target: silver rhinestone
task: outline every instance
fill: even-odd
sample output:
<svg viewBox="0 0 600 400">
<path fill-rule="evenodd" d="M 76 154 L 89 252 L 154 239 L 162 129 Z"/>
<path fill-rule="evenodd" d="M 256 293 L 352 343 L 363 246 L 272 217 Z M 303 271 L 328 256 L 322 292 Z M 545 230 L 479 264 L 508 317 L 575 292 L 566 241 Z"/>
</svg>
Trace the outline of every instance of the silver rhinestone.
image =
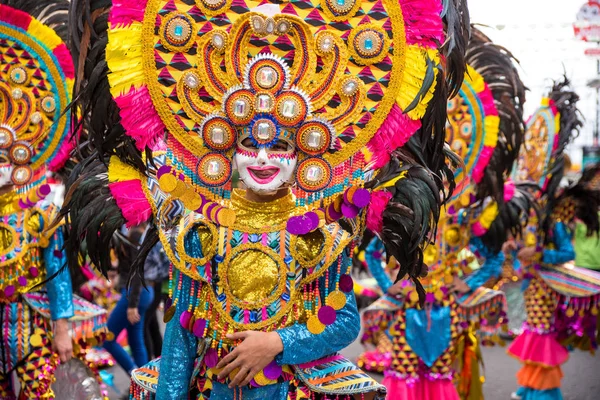
<svg viewBox="0 0 600 400">
<path fill-rule="evenodd" d="M 38 125 L 42 120 L 42 118 L 41 113 L 37 112 L 35 112 L 31 115 L 30 119 L 31 123 Z"/>
<path fill-rule="evenodd" d="M 185 85 L 192 89 L 196 89 L 200 83 L 199 78 L 195 73 L 191 72 L 190 72 L 185 75 L 184 79 Z"/>
<path fill-rule="evenodd" d="M 17 88 L 16 88 L 12 90 L 12 97 L 14 100 L 18 100 L 22 98 L 23 94 L 23 92 L 21 89 Z"/>
</svg>

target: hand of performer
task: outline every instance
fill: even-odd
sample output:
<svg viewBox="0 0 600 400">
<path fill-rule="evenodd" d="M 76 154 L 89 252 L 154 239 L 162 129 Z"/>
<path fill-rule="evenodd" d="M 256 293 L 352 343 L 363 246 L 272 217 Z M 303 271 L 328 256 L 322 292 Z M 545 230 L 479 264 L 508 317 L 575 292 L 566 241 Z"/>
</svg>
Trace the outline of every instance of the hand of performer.
<svg viewBox="0 0 600 400">
<path fill-rule="evenodd" d="M 64 363 L 68 361 L 72 358 L 73 354 L 72 338 L 69 333 L 68 323 L 66 319 L 60 319 L 55 322 L 53 337 L 54 335 L 52 345 L 53 349 L 59 356 L 60 361 Z"/>
<path fill-rule="evenodd" d="M 219 379 L 226 377 L 233 371 L 239 369 L 233 380 L 229 383 L 229 389 L 237 386 L 245 386 L 252 380 L 254 376 L 274 360 L 277 355 L 283 351 L 283 344 L 279 335 L 275 332 L 246 331 L 228 335 L 227 338 L 231 340 L 242 340 L 242 342 L 238 345 L 218 363 L 217 369 L 222 369 L 218 376 Z"/>
<path fill-rule="evenodd" d="M 522 249 L 518 251 L 517 256 L 517 257 L 521 262 L 525 263 L 530 262 L 534 260 L 537 254 L 537 250 L 536 247 L 530 246 Z"/>
<path fill-rule="evenodd" d="M 502 249 L 503 253 L 508 254 L 509 254 L 514 251 L 517 250 L 517 244 L 514 240 L 510 239 L 503 244 Z"/>
<path fill-rule="evenodd" d="M 388 289 L 388 294 L 392 295 L 396 295 L 402 293 L 402 281 L 398 281 Z"/>
<path fill-rule="evenodd" d="M 128 320 L 132 325 L 137 323 L 141 320 L 140 315 L 138 310 L 136 306 L 135 308 L 128 308 L 127 311 L 127 318 Z"/>
<path fill-rule="evenodd" d="M 453 282 L 451 283 L 447 286 L 450 291 L 453 292 L 465 294 L 471 291 L 471 288 L 461 279 L 457 277 L 454 277 Z"/>
</svg>

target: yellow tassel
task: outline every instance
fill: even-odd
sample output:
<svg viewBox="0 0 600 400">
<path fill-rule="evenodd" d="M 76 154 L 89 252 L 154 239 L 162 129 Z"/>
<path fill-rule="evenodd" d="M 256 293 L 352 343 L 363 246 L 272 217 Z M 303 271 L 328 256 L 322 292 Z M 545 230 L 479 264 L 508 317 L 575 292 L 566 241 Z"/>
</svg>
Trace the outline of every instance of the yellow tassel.
<svg viewBox="0 0 600 400">
<path fill-rule="evenodd" d="M 109 183 L 118 182 L 122 182 L 132 180 L 142 180 L 143 176 L 136 169 L 131 166 L 127 164 L 122 162 L 117 156 L 112 156 L 109 163 L 108 172 Z"/>
</svg>

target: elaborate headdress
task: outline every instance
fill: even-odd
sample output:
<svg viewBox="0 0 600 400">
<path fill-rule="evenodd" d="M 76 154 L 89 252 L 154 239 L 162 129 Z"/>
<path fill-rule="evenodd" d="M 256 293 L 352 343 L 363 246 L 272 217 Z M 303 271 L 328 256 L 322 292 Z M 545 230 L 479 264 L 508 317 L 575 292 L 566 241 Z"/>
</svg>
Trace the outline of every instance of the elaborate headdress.
<svg viewBox="0 0 600 400">
<path fill-rule="evenodd" d="M 583 123 L 577 105 L 579 97 L 576 93 L 570 90 L 570 82 L 565 76 L 561 82 L 555 82 L 548 96 L 542 100 L 542 105 L 530 118 L 527 124 L 526 139 L 519 155 L 513 174 L 514 180 L 534 182 L 542 189 L 543 211 L 541 227 L 546 236 L 550 233 L 553 225 L 553 211 L 556 207 L 559 185 L 564 175 L 564 151 L 566 147 L 577 135 Z"/>
<path fill-rule="evenodd" d="M 0 5 L 0 94 L 3 106 L 0 112 L 0 155 L 3 165 L 10 165 L 12 169 L 11 180 L 19 193 L 28 194 L 20 199 L 20 206 L 24 208 L 32 206 L 42 197 L 49 193 L 48 187 L 44 185 L 47 169 L 55 171 L 61 168 L 73 147 L 65 140 L 70 132 L 70 115 L 64 111 L 70 102 L 74 71 L 71 55 L 63 40 L 67 32 L 67 17 L 68 3 L 59 1 L 22 1 L 3 1 Z"/>
<path fill-rule="evenodd" d="M 451 147 L 464 159 L 464 164 L 457 171 L 457 189 L 452 196 L 448 212 L 453 217 L 446 231 L 447 244 L 453 247 L 461 237 L 466 241 L 471 235 L 460 235 L 459 229 L 470 229 L 473 236 L 479 236 L 494 249 L 505 240 L 507 231 L 518 228 L 505 223 L 519 221 L 517 217 L 529 203 L 526 193 L 518 193 L 515 198 L 515 186 L 510 182 L 505 189 L 505 183 L 511 170 L 524 135 L 523 108 L 525 88 L 515 67 L 513 56 L 505 49 L 493 43 L 479 30 L 472 28 L 472 35 L 467 52 L 468 71 L 458 96 L 448 102 L 449 119 L 446 136 Z M 468 221 L 455 213 L 460 207 L 468 207 Z M 515 204 L 505 204 L 511 201 Z"/>
<path fill-rule="evenodd" d="M 468 32 L 466 8 L 462 1 L 413 0 L 362 2 L 356 0 L 303 2 L 276 4 L 242 1 L 129 1 L 114 1 L 107 22 L 104 2 L 73 2 L 73 14 L 87 21 L 81 32 L 73 32 L 80 47 L 76 103 L 84 116 L 83 123 L 98 154 L 113 154 L 107 171 L 102 163 L 90 158 L 75 171 L 66 211 L 77 234 L 71 244 L 77 250 L 79 240 L 85 235 L 92 260 L 99 266 L 107 261 L 99 243 L 122 223 L 135 224 L 151 217 L 150 196 L 169 197 L 169 209 L 156 215 L 160 229 L 168 229 L 183 208 L 203 215 L 208 221 L 225 226 L 235 223 L 235 213 L 230 208 L 232 160 L 239 138 L 249 138 L 257 148 L 268 148 L 281 139 L 292 144 L 298 157 L 293 188 L 297 210 L 287 224 L 289 233 L 303 235 L 325 223 L 341 219 L 354 220 L 366 207 L 368 224 L 383 236 L 390 254 L 399 260 L 405 273 L 420 275 L 422 259 L 420 247 L 438 218 L 443 172 L 448 174 L 443 151 L 446 94 L 457 90 L 462 78 L 451 71 L 444 76 L 441 47 L 446 41 L 444 27 L 450 32 L 444 54 L 456 70 L 460 66 Z M 157 240 L 156 227 L 147 234 L 144 250 Z M 150 150 L 166 148 L 165 156 L 151 156 Z M 157 177 L 150 188 L 143 173 Z M 88 40 L 92 28 L 100 40 Z M 102 32 L 108 23 L 108 45 Z M 106 62 L 101 48 L 106 44 Z M 147 164 L 140 156 L 146 150 Z M 376 178 L 365 183 L 373 172 Z"/>
</svg>

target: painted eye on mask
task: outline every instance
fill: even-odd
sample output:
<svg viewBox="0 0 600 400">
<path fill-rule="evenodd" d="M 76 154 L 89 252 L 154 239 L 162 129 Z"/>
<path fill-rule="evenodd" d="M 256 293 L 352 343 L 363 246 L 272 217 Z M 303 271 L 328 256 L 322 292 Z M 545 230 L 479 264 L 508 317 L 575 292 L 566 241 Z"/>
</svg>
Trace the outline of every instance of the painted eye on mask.
<svg viewBox="0 0 600 400">
<path fill-rule="evenodd" d="M 270 154 L 276 153 L 280 154 L 283 153 L 290 154 L 295 152 L 295 149 L 292 143 L 291 143 L 286 140 L 279 139 L 278 141 L 271 146 L 264 149 Z M 239 147 L 244 151 L 255 155 L 259 152 L 260 148 L 251 138 L 247 137 L 239 142 Z"/>
</svg>

